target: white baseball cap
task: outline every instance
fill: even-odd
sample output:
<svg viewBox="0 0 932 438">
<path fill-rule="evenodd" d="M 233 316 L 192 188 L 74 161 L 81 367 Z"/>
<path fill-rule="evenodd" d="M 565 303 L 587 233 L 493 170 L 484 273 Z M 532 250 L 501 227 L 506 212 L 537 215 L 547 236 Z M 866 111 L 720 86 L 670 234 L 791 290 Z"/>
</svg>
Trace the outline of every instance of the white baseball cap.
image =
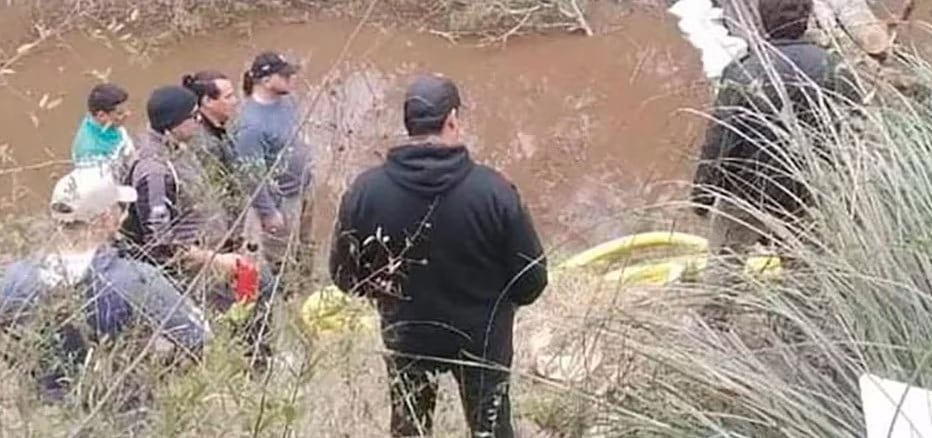
<svg viewBox="0 0 932 438">
<path fill-rule="evenodd" d="M 100 167 L 76 168 L 61 178 L 55 185 L 51 195 L 50 208 L 53 219 L 62 222 L 86 222 L 93 219 L 121 203 L 131 203 L 137 201 L 137 194 L 134 188 L 119 184 L 110 172 Z"/>
</svg>

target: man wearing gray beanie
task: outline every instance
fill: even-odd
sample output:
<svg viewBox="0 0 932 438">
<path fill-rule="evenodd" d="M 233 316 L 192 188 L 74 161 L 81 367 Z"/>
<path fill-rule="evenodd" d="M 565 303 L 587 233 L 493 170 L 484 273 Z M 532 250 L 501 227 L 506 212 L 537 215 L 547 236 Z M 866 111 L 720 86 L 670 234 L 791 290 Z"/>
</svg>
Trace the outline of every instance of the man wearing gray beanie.
<svg viewBox="0 0 932 438">
<path fill-rule="evenodd" d="M 255 266 L 240 252 L 247 246 L 238 233 L 231 231 L 234 221 L 224 203 L 228 195 L 224 181 L 212 180 L 194 145 L 188 146 L 199 131 L 197 97 L 193 92 L 181 86 L 164 86 L 153 91 L 147 103 L 149 127 L 139 149 L 139 158 L 129 172 L 130 183 L 138 191 L 138 199 L 123 227 L 132 255 L 161 267 L 185 289 L 191 289 L 193 299 L 206 308 L 226 312 L 236 299 L 231 280 L 236 278 L 238 269 L 246 265 Z M 246 330 L 254 370 L 261 371 L 271 354 L 268 339 L 269 300 L 274 284 L 269 268 L 263 265 L 259 270 L 258 288 L 253 296 L 257 302 Z M 207 267 L 208 276 L 198 276 Z"/>
<path fill-rule="evenodd" d="M 186 128 L 196 127 L 196 124 L 187 122 L 196 122 L 197 99 L 195 94 L 183 87 L 177 86 L 164 86 L 153 91 L 147 103 L 147 114 L 152 131 L 163 134 L 167 132 L 183 137 L 178 141 L 185 141 L 191 137 L 191 130 Z"/>
<path fill-rule="evenodd" d="M 203 177 L 204 173 L 200 161 L 186 144 L 197 132 L 197 98 L 191 91 L 179 86 L 164 86 L 153 91 L 147 103 L 149 128 L 141 143 L 138 160 L 129 171 L 129 181 L 139 194 L 139 201 L 134 207 L 124 227 L 124 233 L 134 245 L 135 254 L 155 264 L 164 265 L 176 273 L 181 267 L 179 257 L 200 265 L 208 262 L 212 255 L 209 250 L 218 246 L 228 228 L 218 200 L 220 193 L 212 193 L 210 185 Z M 232 270 L 235 261 L 225 257 L 214 257 L 213 264 Z"/>
</svg>

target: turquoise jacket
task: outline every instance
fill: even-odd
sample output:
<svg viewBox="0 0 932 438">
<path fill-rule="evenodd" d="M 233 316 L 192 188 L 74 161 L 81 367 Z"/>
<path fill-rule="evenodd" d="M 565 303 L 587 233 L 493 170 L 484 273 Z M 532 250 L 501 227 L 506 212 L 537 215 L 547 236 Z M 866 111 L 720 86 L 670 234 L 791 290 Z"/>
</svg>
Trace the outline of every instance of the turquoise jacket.
<svg viewBox="0 0 932 438">
<path fill-rule="evenodd" d="M 119 155 L 126 140 L 123 130 L 113 126 L 103 126 L 99 124 L 88 113 L 80 124 L 73 141 L 72 150 L 72 158 L 73 162 L 106 161 L 114 159 Z"/>
</svg>

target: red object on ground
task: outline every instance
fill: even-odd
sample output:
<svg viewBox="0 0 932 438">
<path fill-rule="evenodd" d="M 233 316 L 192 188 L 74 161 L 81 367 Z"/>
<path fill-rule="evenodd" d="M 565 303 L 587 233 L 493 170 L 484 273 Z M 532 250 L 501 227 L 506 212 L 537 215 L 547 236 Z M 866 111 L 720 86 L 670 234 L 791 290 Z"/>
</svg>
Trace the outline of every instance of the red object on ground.
<svg viewBox="0 0 932 438">
<path fill-rule="evenodd" d="M 259 276 L 257 266 L 251 261 L 241 258 L 236 261 L 236 270 L 234 280 L 234 292 L 236 301 L 246 303 L 255 301 L 258 293 L 259 283 Z"/>
</svg>

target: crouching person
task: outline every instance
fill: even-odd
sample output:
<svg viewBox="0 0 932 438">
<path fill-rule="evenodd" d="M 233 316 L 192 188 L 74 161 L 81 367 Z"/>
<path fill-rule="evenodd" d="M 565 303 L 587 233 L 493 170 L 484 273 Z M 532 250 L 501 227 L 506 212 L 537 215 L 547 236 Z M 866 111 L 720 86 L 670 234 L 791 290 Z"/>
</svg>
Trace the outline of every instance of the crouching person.
<svg viewBox="0 0 932 438">
<path fill-rule="evenodd" d="M 128 178 L 140 197 L 124 223 L 124 232 L 131 244 L 132 252 L 138 257 L 162 268 L 184 289 L 192 289 L 194 298 L 208 309 L 226 312 L 237 300 L 255 302 L 252 319 L 245 329 L 254 366 L 263 368 L 271 353 L 268 337 L 270 295 L 274 282 L 268 269 L 259 267 L 250 258 L 223 202 L 228 195 L 226 181 L 211 179 L 196 149 L 189 144 L 199 131 L 197 95 L 182 86 L 165 86 L 155 90 L 146 104 L 150 128 L 140 144 L 139 158 L 131 167 Z M 258 277 L 253 290 L 238 296 L 232 283 L 245 267 Z"/>
<path fill-rule="evenodd" d="M 50 206 L 57 233 L 50 248 L 7 266 L 0 287 L 0 325 L 11 342 L 4 349 L 5 359 L 21 363 L 38 381 L 40 393 L 45 397 L 60 400 L 70 392 L 92 347 L 98 350 L 118 338 L 132 338 L 129 331 L 147 335 L 137 344 L 145 346 L 150 336 L 158 336 L 156 345 L 173 347 L 184 358 L 196 359 L 211 331 L 200 311 L 188 300 L 155 268 L 126 257 L 117 250 L 114 243 L 126 206 L 136 200 L 136 193 L 131 187 L 121 186 L 102 168 L 76 169 L 56 183 Z"/>
</svg>

